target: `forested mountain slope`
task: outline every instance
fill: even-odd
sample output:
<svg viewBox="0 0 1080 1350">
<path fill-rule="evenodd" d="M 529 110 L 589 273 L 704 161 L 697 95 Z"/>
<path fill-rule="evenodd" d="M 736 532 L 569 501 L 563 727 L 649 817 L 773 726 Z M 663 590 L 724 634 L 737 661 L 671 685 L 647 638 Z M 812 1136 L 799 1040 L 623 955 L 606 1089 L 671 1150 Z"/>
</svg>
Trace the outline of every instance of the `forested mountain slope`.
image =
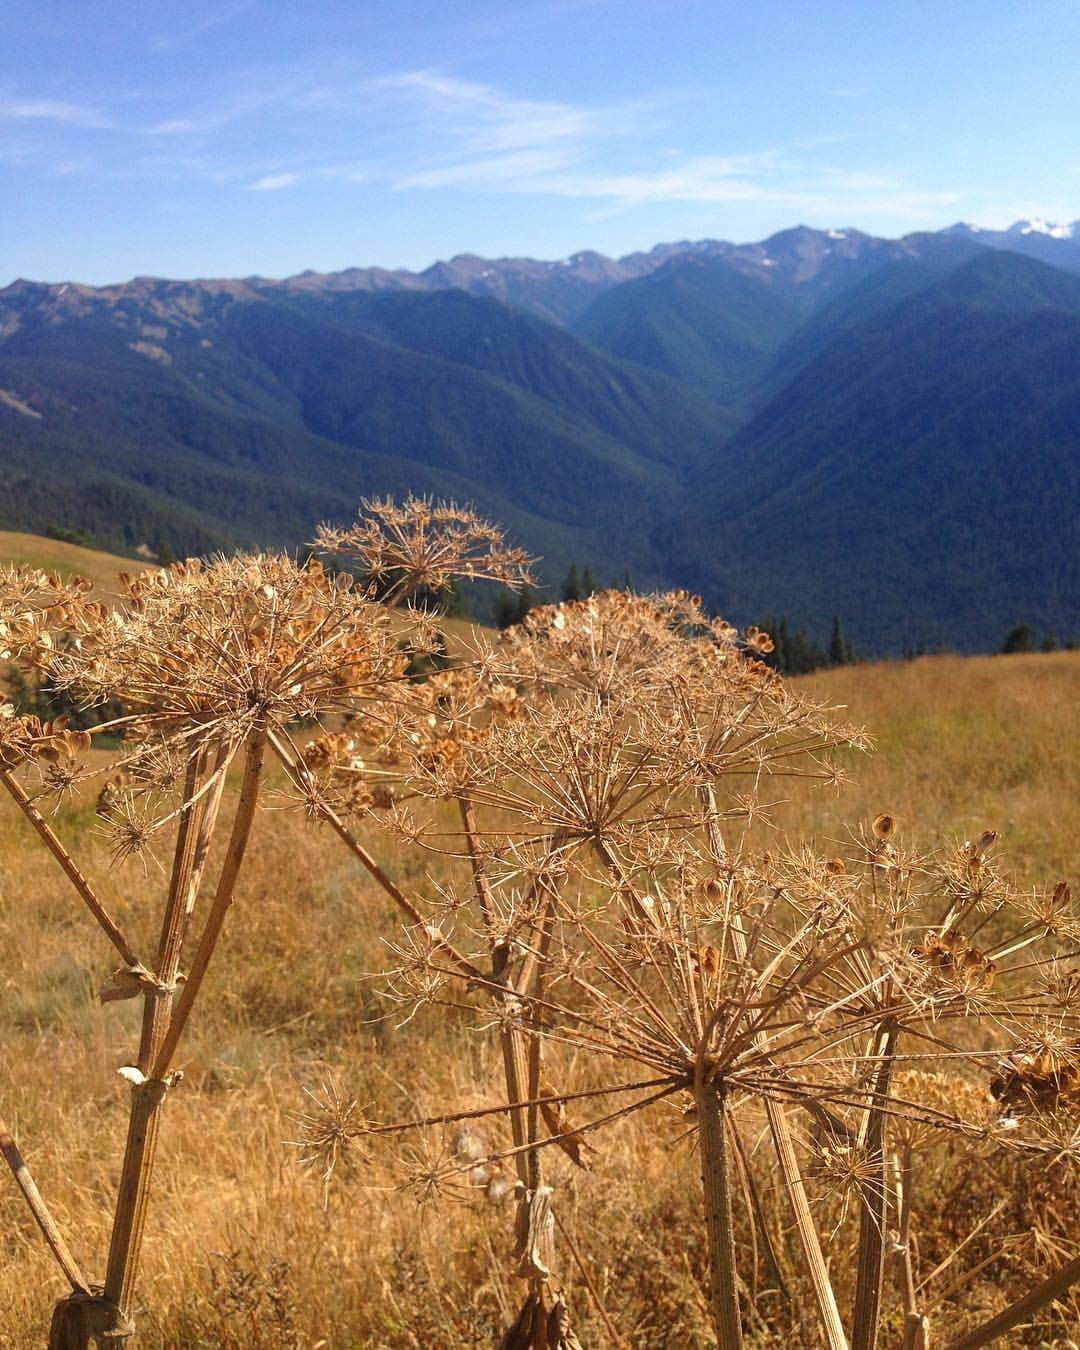
<svg viewBox="0 0 1080 1350">
<path fill-rule="evenodd" d="M 963 648 L 987 644 L 1006 622 L 1022 615 L 1037 625 L 1072 634 L 1079 628 L 1076 507 L 1080 484 L 1080 281 L 1017 255 L 989 253 L 837 333 L 729 444 L 693 495 L 694 505 L 661 531 L 656 547 L 682 560 L 680 575 L 699 577 L 725 608 L 737 613 L 762 612 L 778 594 L 806 621 L 821 628 L 832 613 L 858 615 L 859 638 L 874 649 L 898 650 L 907 643 L 936 639 Z"/>
<path fill-rule="evenodd" d="M 577 561 L 603 581 L 630 573 L 637 585 L 687 583 L 744 623 L 770 611 L 821 631 L 835 612 L 862 650 L 895 650 L 924 641 L 990 648 L 1017 618 L 1080 637 L 1075 595 L 1080 279 L 1073 272 L 1075 231 L 1032 224 L 999 235 L 962 228 L 886 241 L 851 230 L 790 229 L 758 244 L 677 243 L 615 260 L 584 253 L 558 263 L 461 257 L 418 273 L 359 268 L 328 276 L 183 282 L 144 278 L 109 288 L 19 282 L 0 292 L 0 528 L 88 530 L 103 546 L 198 551 L 237 544 L 297 546 L 319 520 L 349 518 L 361 496 L 418 492 L 469 499 L 545 560 L 541 579 L 551 586 Z"/>
</svg>

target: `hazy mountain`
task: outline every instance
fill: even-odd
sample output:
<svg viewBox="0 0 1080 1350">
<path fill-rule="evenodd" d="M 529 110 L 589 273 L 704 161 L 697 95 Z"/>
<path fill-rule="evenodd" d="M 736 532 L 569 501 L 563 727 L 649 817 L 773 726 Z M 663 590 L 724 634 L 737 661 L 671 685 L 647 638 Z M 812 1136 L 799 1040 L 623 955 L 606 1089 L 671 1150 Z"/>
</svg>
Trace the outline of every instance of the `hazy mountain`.
<svg viewBox="0 0 1080 1350">
<path fill-rule="evenodd" d="M 850 327 L 840 329 L 725 449 L 658 540 L 658 549 L 681 559 L 681 575 L 710 590 L 728 611 L 745 617 L 784 605 L 821 632 L 833 612 L 851 616 L 859 638 L 873 649 L 898 651 L 908 642 L 939 639 L 961 647 L 987 645 L 1006 623 L 1022 615 L 1035 624 L 1071 633 L 1079 629 L 1076 508 L 1080 477 L 1080 281 L 1029 259 L 982 251 L 969 262 L 893 303 L 852 307 Z"/>
<path fill-rule="evenodd" d="M 487 259 L 466 253 L 437 263 L 418 273 L 372 268 L 354 268 L 338 273 L 320 274 L 309 271 L 279 282 L 259 281 L 261 288 L 311 294 L 357 291 L 437 291 L 457 288 L 477 296 L 498 300 L 555 323 L 570 323 L 603 291 L 654 269 L 662 260 L 643 253 L 618 261 L 587 250 L 562 260 L 543 261 L 526 258 Z"/>
<path fill-rule="evenodd" d="M 1067 271 L 1080 272 L 1080 221 L 1060 226 L 1040 220 L 1022 220 L 1003 231 L 990 230 L 960 222 L 945 232 L 965 238 L 985 247 L 1019 253 Z"/>
<path fill-rule="evenodd" d="M 464 290 L 471 294 L 492 298 L 560 324 L 573 324 L 599 295 L 616 286 L 649 275 L 675 258 L 725 259 L 738 271 L 762 277 L 772 274 L 816 294 L 853 284 L 882 263 L 922 254 L 929 241 L 958 236 L 987 247 L 1023 253 L 1070 271 L 1080 266 L 1080 222 L 1061 227 L 1040 221 L 1020 221 L 1004 232 L 961 223 L 937 234 L 912 234 L 898 240 L 881 239 L 853 229 L 821 230 L 799 225 L 760 242 L 739 244 L 713 239 L 664 243 L 616 259 L 588 250 L 554 261 L 525 258 L 490 259 L 470 254 L 457 255 L 418 272 L 362 265 L 327 274 L 308 270 L 287 278 L 210 279 L 193 282 L 164 283 L 158 278 L 137 278 L 127 283 L 95 289 L 72 282 L 48 289 L 75 297 L 97 294 L 114 302 L 143 299 L 162 284 L 190 287 L 238 298 L 271 293 L 319 295 L 356 292 Z M 0 296 L 35 284 L 19 280 Z"/>
<path fill-rule="evenodd" d="M 586 419 L 599 431 L 653 459 L 679 467 L 696 463 L 737 425 L 735 418 L 723 415 L 717 405 L 656 372 L 617 359 L 528 314 L 454 290 L 425 295 L 340 296 L 324 307 L 308 307 L 328 321 L 359 329 L 372 336 L 416 352 L 469 367 L 544 399 L 552 406 Z"/>
<path fill-rule="evenodd" d="M 616 260 L 585 252 L 558 263 L 460 256 L 419 273 L 368 268 L 270 281 L 256 277 L 183 282 L 144 278 L 108 288 L 18 282 L 0 293 L 0 526 L 85 528 L 110 545 L 164 542 L 178 552 L 239 544 L 299 544 L 322 518 L 348 518 L 362 495 L 419 491 L 470 499 L 545 559 L 549 582 L 585 561 L 602 580 L 631 570 L 637 584 L 689 583 L 744 623 L 772 611 L 824 633 L 834 612 L 863 649 L 888 650 L 938 638 L 964 646 L 993 646 L 1017 617 L 1080 636 L 1075 594 L 1077 442 L 1080 438 L 1080 280 L 1068 274 L 1078 231 L 1033 223 L 995 234 L 966 227 L 886 241 L 851 230 L 788 229 L 756 245 L 681 241 Z M 1053 268 L 1018 254 L 1039 249 L 1061 263 Z"/>
<path fill-rule="evenodd" d="M 576 321 L 575 332 L 618 356 L 680 379 L 729 407 L 738 408 L 761 378 L 770 357 L 804 320 L 812 304 L 809 293 L 798 294 L 791 285 L 734 266 L 729 258 L 681 254 L 648 276 L 608 290 Z"/>
<path fill-rule="evenodd" d="M 918 286 L 925 270 L 926 280 L 961 264 L 982 249 L 975 242 L 943 235 L 916 234 L 899 241 L 880 240 L 856 231 L 816 231 L 800 227 L 775 235 L 761 244 L 717 252 L 676 255 L 652 274 L 606 291 L 574 324 L 575 332 L 609 351 L 684 380 L 742 413 L 761 401 L 762 391 L 773 386 L 778 373 L 790 367 L 831 329 L 849 324 L 876 292 L 887 298 L 891 287 Z"/>
<path fill-rule="evenodd" d="M 139 282 L 116 295 L 79 288 L 16 286 L 0 295 L 0 466 L 5 488 L 0 516 L 5 525 L 80 524 L 113 544 L 162 538 L 178 549 L 230 542 L 299 542 L 323 517 L 350 515 L 362 495 L 412 489 L 469 498 L 514 527 L 523 543 L 548 555 L 554 568 L 575 557 L 625 563 L 657 579 L 642 544 L 647 520 L 730 427 L 706 400 L 650 371 L 631 367 L 546 323 L 463 293 L 299 296 L 235 285 Z"/>
<path fill-rule="evenodd" d="M 762 407 L 805 365 L 831 342 L 860 323 L 886 312 L 903 299 L 932 285 L 944 276 L 985 253 L 980 246 L 966 239 L 930 235 L 908 237 L 913 246 L 907 256 L 886 262 L 855 283 L 834 292 L 820 303 L 795 333 L 774 352 L 754 393 L 756 405 Z"/>
<path fill-rule="evenodd" d="M 489 259 L 464 253 L 419 272 L 356 267 L 328 275 L 308 272 L 276 282 L 251 277 L 252 286 L 318 294 L 323 292 L 457 289 L 499 300 L 553 322 L 573 326 L 597 298 L 614 287 L 647 276 L 674 259 L 724 259 L 740 273 L 795 285 L 814 301 L 852 285 L 884 263 L 922 256 L 940 240 L 959 235 L 981 246 L 1022 253 L 1066 270 L 1080 269 L 1080 228 L 1019 221 L 1007 231 L 991 231 L 960 224 L 938 234 L 913 234 L 896 241 L 878 238 L 853 229 L 822 230 L 801 226 L 782 231 L 761 242 L 741 244 L 711 239 L 666 243 L 616 259 L 588 250 L 554 261 L 519 258 Z"/>
</svg>

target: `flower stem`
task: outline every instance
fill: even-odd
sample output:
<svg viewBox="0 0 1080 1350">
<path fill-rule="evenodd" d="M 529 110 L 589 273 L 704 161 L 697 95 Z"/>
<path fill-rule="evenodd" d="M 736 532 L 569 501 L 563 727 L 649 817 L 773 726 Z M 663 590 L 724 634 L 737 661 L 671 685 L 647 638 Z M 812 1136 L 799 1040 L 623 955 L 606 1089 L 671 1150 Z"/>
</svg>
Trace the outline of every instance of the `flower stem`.
<svg viewBox="0 0 1080 1350">
<path fill-rule="evenodd" d="M 699 1066 L 695 1085 L 704 1203 L 710 1259 L 713 1315 L 720 1350 L 742 1350 L 742 1333 L 738 1295 L 729 1168 L 725 1095 L 714 1084 L 706 1081 Z"/>
</svg>

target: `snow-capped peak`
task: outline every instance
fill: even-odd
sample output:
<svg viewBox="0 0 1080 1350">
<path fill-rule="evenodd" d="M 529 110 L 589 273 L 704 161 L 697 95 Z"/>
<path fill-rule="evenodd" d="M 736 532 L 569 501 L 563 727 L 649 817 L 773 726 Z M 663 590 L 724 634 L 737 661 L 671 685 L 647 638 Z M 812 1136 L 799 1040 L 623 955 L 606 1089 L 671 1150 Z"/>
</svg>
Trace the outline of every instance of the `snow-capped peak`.
<svg viewBox="0 0 1080 1350">
<path fill-rule="evenodd" d="M 1036 234 L 1041 234 L 1057 239 L 1071 239 L 1076 232 L 1076 223 L 1069 225 L 1058 225 L 1039 218 L 1024 221 L 1019 221 L 1010 227 L 1008 233 L 1025 235 Z"/>
</svg>

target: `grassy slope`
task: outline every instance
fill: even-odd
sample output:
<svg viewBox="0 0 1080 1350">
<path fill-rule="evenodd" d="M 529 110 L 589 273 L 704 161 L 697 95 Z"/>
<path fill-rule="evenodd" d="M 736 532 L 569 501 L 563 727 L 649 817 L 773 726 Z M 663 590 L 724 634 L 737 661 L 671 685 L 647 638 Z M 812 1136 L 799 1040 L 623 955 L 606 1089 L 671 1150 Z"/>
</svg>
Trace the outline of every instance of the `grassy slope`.
<svg viewBox="0 0 1080 1350">
<path fill-rule="evenodd" d="M 825 701 L 847 705 L 852 719 L 867 727 L 875 738 L 876 752 L 850 761 L 851 785 L 839 794 L 804 795 L 776 815 L 779 824 L 794 831 L 842 835 L 846 824 L 886 811 L 897 814 L 919 840 L 927 844 L 975 836 L 988 827 L 1000 832 L 999 848 L 1017 878 L 1032 884 L 1065 877 L 1075 864 L 1075 840 L 1080 829 L 1080 771 L 1074 749 L 1080 741 L 1080 652 L 1003 657 L 934 657 L 831 670 L 797 682 Z"/>
<path fill-rule="evenodd" d="M 11 563 L 28 565 L 46 570 L 67 579 L 76 574 L 84 576 L 94 581 L 96 586 L 108 593 L 114 593 L 117 573 L 121 571 L 136 572 L 148 564 L 139 559 L 126 558 L 38 535 L 0 530 L 0 563 Z"/>
<path fill-rule="evenodd" d="M 7 563 L 27 565 L 43 569 L 66 579 L 74 575 L 81 575 L 94 581 L 96 587 L 105 597 L 117 594 L 117 575 L 121 572 L 135 573 L 155 564 L 149 561 L 137 558 L 128 558 L 32 534 L 0 530 L 0 565 Z M 440 626 L 448 638 L 451 651 L 456 652 L 472 644 L 475 625 L 465 620 L 449 618 L 443 620 Z"/>
<path fill-rule="evenodd" d="M 295 1165 L 296 1114 L 331 1080 L 382 1120 L 483 1103 L 498 1063 L 495 1040 L 456 1030 L 452 1014 L 433 1009 L 405 1025 L 381 999 L 370 972 L 384 967 L 395 916 L 347 856 L 293 812 L 265 808 L 256 821 L 255 858 L 181 1059 L 187 1077 L 168 1105 L 159 1187 L 151 1212 L 144 1287 L 154 1290 L 140 1345 L 225 1347 L 270 1346 L 464 1347 L 488 1344 L 505 1314 L 508 1211 L 455 1201 L 424 1210 L 394 1190 L 402 1171 L 388 1171 L 384 1153 L 340 1175 L 329 1192 Z M 880 750 L 851 765 L 856 784 L 839 795 L 798 793 L 777 817 L 783 828 L 817 831 L 822 852 L 852 824 L 882 809 L 896 810 L 927 844 L 997 826 L 1020 881 L 1057 880 L 1078 830 L 1076 768 L 1066 749 L 1080 738 L 1080 655 L 981 659 L 943 658 L 830 672 L 807 683 L 874 731 Z M 99 1006 L 93 993 L 117 962 L 4 800 L 0 809 L 0 1109 L 24 1142 L 34 1173 L 78 1255 L 98 1276 L 109 1201 L 122 1149 L 126 1094 L 116 1073 L 138 1035 L 135 1003 Z M 701 1314 L 705 1277 L 701 1247 L 687 1244 L 699 1182 L 683 1119 L 670 1112 L 639 1118 L 606 1134 L 592 1177 L 552 1163 L 566 1221 L 587 1253 L 612 1314 L 636 1347 L 712 1345 Z M 60 1285 L 10 1180 L 0 1174 L 0 1348 L 30 1350 Z M 110 875 L 89 802 L 63 808 L 57 828 L 80 832 L 108 902 L 142 946 L 150 941 L 148 897 L 161 881 L 152 863 L 148 882 L 137 865 Z M 425 887 L 442 866 L 433 855 L 389 844 L 372 831 L 370 844 L 406 888 Z M 585 1344 L 607 1345 L 574 1274 L 570 1291 Z M 998 1296 L 991 1283 L 964 1290 L 964 1312 L 973 1313 Z"/>
</svg>

